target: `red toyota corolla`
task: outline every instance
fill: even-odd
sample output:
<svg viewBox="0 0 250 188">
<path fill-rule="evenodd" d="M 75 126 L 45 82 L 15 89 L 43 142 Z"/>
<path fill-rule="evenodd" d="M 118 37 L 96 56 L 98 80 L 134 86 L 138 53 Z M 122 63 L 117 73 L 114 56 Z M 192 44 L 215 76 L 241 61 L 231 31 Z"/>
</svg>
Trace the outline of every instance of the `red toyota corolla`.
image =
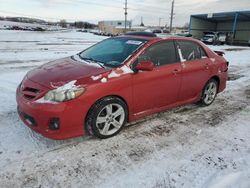
<svg viewBox="0 0 250 188">
<path fill-rule="evenodd" d="M 17 96 L 18 112 L 23 122 L 30 128 L 46 137 L 53 139 L 65 139 L 80 136 L 88 133 L 100 138 L 107 138 L 116 135 L 126 123 L 136 120 L 145 116 L 178 106 L 199 101 L 204 105 L 210 105 L 214 100 L 217 94 L 225 89 L 228 75 L 228 63 L 223 57 L 223 53 L 211 51 L 206 45 L 195 39 L 182 37 L 171 37 L 164 39 L 145 33 L 135 33 L 131 35 L 126 35 L 107 39 L 91 47 L 76 55 L 48 63 L 29 72 L 27 74 L 17 89 Z"/>
</svg>

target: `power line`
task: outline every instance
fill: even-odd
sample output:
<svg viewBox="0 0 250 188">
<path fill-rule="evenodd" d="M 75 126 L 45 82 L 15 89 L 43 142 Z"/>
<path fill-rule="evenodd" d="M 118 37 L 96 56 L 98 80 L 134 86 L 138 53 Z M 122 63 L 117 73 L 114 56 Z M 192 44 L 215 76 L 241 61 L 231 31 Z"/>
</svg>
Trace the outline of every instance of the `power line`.
<svg viewBox="0 0 250 188">
<path fill-rule="evenodd" d="M 165 8 L 162 8 L 162 5 L 161 7 L 157 6 L 153 6 L 156 4 L 154 3 L 148 3 L 142 2 L 144 3 L 136 2 L 131 2 L 128 4 L 138 6 L 142 6 L 146 8 L 147 9 L 154 10 L 152 9 L 157 9 L 158 12 L 160 10 L 165 11 Z M 122 1 L 117 0 L 113 0 L 113 1 L 122 3 Z M 136 9 L 138 8 L 136 8 L 134 9 L 133 7 L 132 9 L 137 10 L 141 10 L 145 8 Z"/>
<path fill-rule="evenodd" d="M 71 0 L 73 1 L 67 1 L 69 4 L 69 2 L 76 3 L 85 3 L 92 5 L 103 7 L 113 8 L 118 9 L 122 9 L 122 7 L 121 6 L 113 5 L 104 4 L 104 3 L 91 2 L 83 0 L 73 0 L 75 1 Z M 128 8 L 132 11 L 149 11 L 150 9 L 150 12 L 158 12 L 156 13 L 162 12 L 162 14 L 166 10 L 160 7 L 152 7 L 153 6 L 149 5 L 151 7 L 140 8 Z M 142 6 L 143 4 L 138 3 L 138 5 Z M 118 2 L 123 3 L 120 1 L 115 1 Z M 65 3 L 66 2 L 62 3 L 65 4 Z M 129 3 L 132 4 L 134 3 Z M 159 10 L 160 9 L 162 10 Z"/>
<path fill-rule="evenodd" d="M 121 10 L 122 8 L 122 7 L 114 5 L 110 5 L 102 3 L 91 2 L 82 0 L 75 0 L 73 1 L 69 0 L 69 1 L 57 3 L 58 4 L 64 4 L 87 3 L 88 5 L 92 5 L 96 6 L 112 8 Z M 155 15 L 155 13 L 162 14 L 160 13 L 164 14 L 163 11 L 159 11 L 157 7 L 157 9 L 149 8 L 145 8 L 147 7 L 143 8 L 129 8 L 130 11 L 143 11 L 143 14 L 151 14 Z M 42 16 L 37 16 L 29 14 L 26 14 L 9 11 L 1 11 L 0 9 L 0 12 L 17 15 L 30 16 L 36 18 L 42 19 L 57 20 L 64 19 L 62 18 L 58 18 Z M 74 19 L 70 18 L 66 20 L 74 21 L 78 19 Z M 111 10 L 106 11 L 109 12 L 113 10 Z M 130 3 L 133 4 L 137 4 L 135 3 Z M 117 1 L 115 2 L 119 2 L 121 1 Z M 141 3 L 136 3 L 139 4 Z M 128 11 L 128 6 L 127 9 Z M 149 10 L 150 9 L 150 12 Z"/>
</svg>

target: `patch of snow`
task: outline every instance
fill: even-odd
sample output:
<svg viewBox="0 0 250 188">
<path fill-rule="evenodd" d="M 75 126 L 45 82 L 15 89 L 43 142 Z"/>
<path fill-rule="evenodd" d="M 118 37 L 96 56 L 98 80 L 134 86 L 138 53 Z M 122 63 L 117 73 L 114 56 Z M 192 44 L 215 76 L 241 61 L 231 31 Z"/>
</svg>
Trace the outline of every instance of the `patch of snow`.
<svg viewBox="0 0 250 188">
<path fill-rule="evenodd" d="M 178 48 L 178 52 L 180 59 L 181 62 L 185 62 L 187 60 L 183 58 L 182 52 L 180 48 Z"/>
<path fill-rule="evenodd" d="M 91 76 L 91 79 L 94 81 L 98 80 L 102 78 L 102 75 L 101 74 L 97 76 Z"/>
<path fill-rule="evenodd" d="M 240 181 L 239 182 L 241 175 L 242 177 L 242 173 L 240 172 L 233 172 L 235 173 L 231 173 L 223 176 L 219 176 L 219 178 L 217 177 L 214 183 L 211 183 L 213 184 L 207 187 L 214 188 L 220 188 L 239 187 L 236 185 L 238 185 Z"/>
<path fill-rule="evenodd" d="M 119 77 L 121 74 L 116 73 L 115 70 L 112 70 L 110 74 L 109 73 L 108 78 L 112 78 Z"/>
<path fill-rule="evenodd" d="M 126 127 L 121 133 L 112 138 L 104 140 L 83 137 L 62 141 L 57 141 L 46 139 L 25 126 L 20 120 L 16 111 L 15 91 L 25 74 L 34 66 L 46 61 L 45 56 L 49 55 L 49 59 L 56 59 L 60 56 L 67 56 L 75 54 L 87 46 L 77 43 L 85 40 L 97 41 L 99 36 L 88 34 L 72 32 L 57 32 L 49 34 L 0 31 L 0 40 L 1 44 L 0 55 L 0 164 L 1 171 L 0 176 L 1 187 L 64 187 L 178 187 L 211 188 L 215 186 L 242 187 L 250 187 L 250 139 L 249 135 L 250 129 L 249 123 L 250 119 L 250 70 L 249 47 L 241 51 L 227 51 L 226 49 L 239 48 L 232 46 L 210 46 L 215 50 L 224 50 L 226 59 L 230 62 L 229 73 L 237 74 L 245 76 L 233 81 L 228 81 L 226 91 L 218 95 L 214 103 L 210 106 L 201 108 L 194 104 L 188 105 L 151 116 Z M 57 45 L 49 47 L 47 51 L 40 51 L 35 42 L 30 41 L 40 40 L 58 42 L 62 40 L 73 41 L 71 45 Z M 68 52 L 69 54 L 58 54 L 54 52 Z M 102 78 L 102 81 L 107 82 L 107 78 Z M 27 44 L 26 40 L 30 40 Z"/>
<path fill-rule="evenodd" d="M 213 62 L 215 62 L 215 58 L 211 58 L 209 59 Z"/>
<path fill-rule="evenodd" d="M 134 72 L 131 68 L 126 65 L 125 65 L 120 68 L 123 72 L 123 74 L 125 74 L 134 73 Z"/>
<path fill-rule="evenodd" d="M 79 87 L 74 84 L 78 81 L 76 80 L 72 80 L 74 81 L 71 81 L 62 85 L 63 86 L 59 86 L 59 87 L 55 85 L 52 83 L 51 84 L 52 87 L 56 89 L 56 91 L 61 92 L 59 91 L 64 91 L 70 89 L 76 88 Z"/>
<path fill-rule="evenodd" d="M 112 72 L 108 75 L 108 79 L 109 78 L 119 77 L 119 76 L 131 73 L 135 73 L 126 65 L 121 66 L 123 67 L 117 68 L 115 69 L 111 71 Z"/>
<path fill-rule="evenodd" d="M 102 78 L 101 81 L 102 83 L 106 83 L 108 81 L 107 78 Z"/>
<path fill-rule="evenodd" d="M 87 64 L 91 66 L 100 67 L 98 68 L 102 67 L 102 66 L 98 64 L 93 62 L 91 63 L 80 58 L 79 55 L 75 55 L 73 56 L 74 58 L 75 59 L 80 62 Z"/>
</svg>

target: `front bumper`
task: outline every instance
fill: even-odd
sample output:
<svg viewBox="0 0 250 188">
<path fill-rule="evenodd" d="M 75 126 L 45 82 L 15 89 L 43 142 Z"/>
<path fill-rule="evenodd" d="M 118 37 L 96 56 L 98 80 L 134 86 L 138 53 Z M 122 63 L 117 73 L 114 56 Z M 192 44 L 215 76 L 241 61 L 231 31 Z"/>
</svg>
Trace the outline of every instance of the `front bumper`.
<svg viewBox="0 0 250 188">
<path fill-rule="evenodd" d="M 62 103 L 55 104 L 45 103 L 38 103 L 34 101 L 30 101 L 24 98 L 21 92 L 19 87 L 16 94 L 16 98 L 18 106 L 18 113 L 22 121 L 30 128 L 36 132 L 48 138 L 57 140 L 61 140 L 81 136 L 85 134 L 84 127 L 84 123 L 85 117 L 89 109 L 83 105 L 80 101 L 74 100 Z M 60 128 L 57 130 L 53 130 L 49 128 L 49 124 L 53 118 L 60 119 Z"/>
</svg>

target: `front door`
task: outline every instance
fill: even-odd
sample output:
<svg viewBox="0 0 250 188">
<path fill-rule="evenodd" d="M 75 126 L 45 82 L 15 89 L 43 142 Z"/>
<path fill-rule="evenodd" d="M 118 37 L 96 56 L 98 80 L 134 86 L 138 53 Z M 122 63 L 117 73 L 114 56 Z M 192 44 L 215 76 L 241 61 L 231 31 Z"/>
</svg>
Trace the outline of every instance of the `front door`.
<svg viewBox="0 0 250 188">
<path fill-rule="evenodd" d="M 134 108 L 133 110 L 135 114 L 144 112 L 152 110 L 155 108 L 166 106 L 174 103 L 178 101 L 179 92 L 181 84 L 181 63 L 177 61 L 175 48 L 173 41 L 167 41 L 159 42 L 150 46 L 150 47 L 145 50 L 145 52 L 140 55 L 136 63 L 138 63 L 141 61 L 152 61 L 155 66 L 154 70 L 150 71 L 140 71 L 133 75 L 133 90 Z"/>
</svg>

